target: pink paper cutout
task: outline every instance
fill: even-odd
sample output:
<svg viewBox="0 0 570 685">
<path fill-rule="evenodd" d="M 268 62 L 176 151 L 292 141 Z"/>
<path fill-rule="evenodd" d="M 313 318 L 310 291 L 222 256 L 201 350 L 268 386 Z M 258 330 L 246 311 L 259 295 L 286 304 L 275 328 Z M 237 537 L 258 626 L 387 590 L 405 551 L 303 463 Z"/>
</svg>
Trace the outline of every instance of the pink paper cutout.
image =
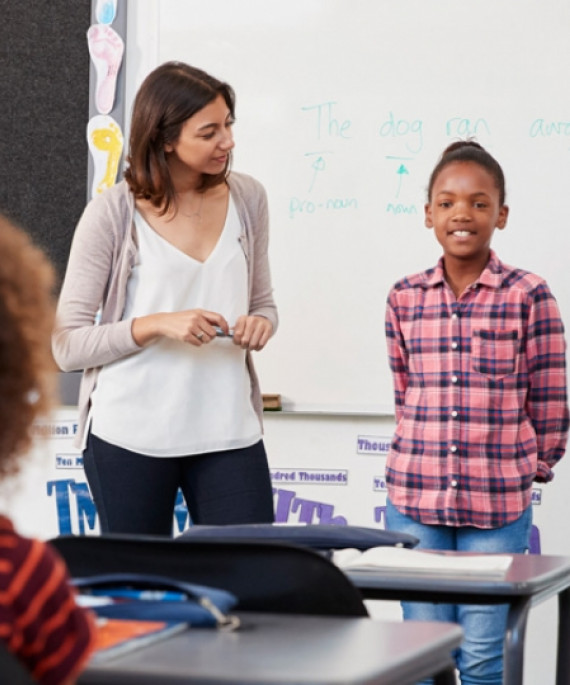
<svg viewBox="0 0 570 685">
<path fill-rule="evenodd" d="M 94 24 L 89 29 L 87 33 L 89 52 L 96 70 L 95 104 L 98 111 L 103 114 L 107 114 L 111 111 L 114 102 L 117 79 L 122 60 L 124 49 L 124 43 L 120 36 L 108 25 Z"/>
</svg>

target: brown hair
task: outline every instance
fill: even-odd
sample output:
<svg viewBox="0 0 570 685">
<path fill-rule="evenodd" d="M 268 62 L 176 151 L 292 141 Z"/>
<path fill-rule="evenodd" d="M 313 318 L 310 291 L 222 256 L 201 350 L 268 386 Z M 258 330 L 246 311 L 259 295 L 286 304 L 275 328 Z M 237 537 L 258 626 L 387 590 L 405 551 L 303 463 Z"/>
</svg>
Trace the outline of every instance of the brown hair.
<svg viewBox="0 0 570 685">
<path fill-rule="evenodd" d="M 429 180 L 428 189 L 428 201 L 431 202 L 431 198 L 433 186 L 437 177 L 445 167 L 452 163 L 459 162 L 473 162 L 485 168 L 491 175 L 494 179 L 495 185 L 499 192 L 499 200 L 500 206 L 504 206 L 506 197 L 504 173 L 500 165 L 482 146 L 473 140 L 469 139 L 455 142 L 449 145 L 444 151 L 438 163 L 433 170 Z"/>
<path fill-rule="evenodd" d="M 125 173 L 125 178 L 136 197 L 147 199 L 164 214 L 173 205 L 175 193 L 166 159 L 164 147 L 177 141 L 185 121 L 222 95 L 233 119 L 235 115 L 235 96 L 231 87 L 200 70 L 181 62 L 166 62 L 150 73 L 143 82 L 134 100 L 129 142 L 128 167 Z M 200 192 L 224 182 L 228 174 L 231 160 L 230 154 L 224 171 L 216 175 L 203 175 Z"/>
<path fill-rule="evenodd" d="M 0 472 L 0 478 L 18 472 L 18 459 L 30 446 L 32 439 L 32 423 L 37 416 L 44 414 L 51 408 L 55 395 L 56 368 L 51 353 L 51 336 L 54 318 L 54 294 L 55 272 L 49 260 L 41 249 L 33 244 L 28 235 L 0 214 Z"/>
</svg>

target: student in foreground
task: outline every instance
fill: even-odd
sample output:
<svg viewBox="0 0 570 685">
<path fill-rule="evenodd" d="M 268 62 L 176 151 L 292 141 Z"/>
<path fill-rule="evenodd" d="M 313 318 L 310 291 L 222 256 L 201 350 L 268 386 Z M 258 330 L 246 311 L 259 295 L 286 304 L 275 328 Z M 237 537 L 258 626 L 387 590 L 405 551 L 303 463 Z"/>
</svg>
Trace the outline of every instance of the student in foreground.
<svg viewBox="0 0 570 685">
<path fill-rule="evenodd" d="M 278 325 L 268 263 L 268 213 L 265 189 L 253 177 L 229 171 L 233 144 L 234 94 L 230 86 L 185 63 L 167 62 L 150 73 L 141 85 L 134 102 L 125 179 L 94 198 L 86 208 L 76 229 L 58 307 L 53 347 L 56 360 L 63 370 L 84 370 L 79 399 L 79 446 L 83 451 L 85 471 L 103 532 L 171 535 L 177 490 L 181 488 L 194 524 L 262 523 L 274 520 L 272 486 L 262 435 L 262 398 L 250 353 L 263 349 Z"/>
<path fill-rule="evenodd" d="M 35 417 L 47 414 L 51 405 L 55 368 L 50 348 L 54 308 L 52 299 L 54 278 L 53 269 L 42 252 L 32 244 L 27 235 L 0 216 L 0 478 L 4 480 L 14 476 L 19 470 L 21 457 L 31 444 L 31 427 Z M 68 585 L 67 569 L 57 553 L 47 544 L 19 535 L 8 517 L 0 514 L 0 638 L 24 665 L 36 680 L 43 685 L 72 684 L 91 651 L 95 625 L 89 614 L 75 604 L 73 591 Z"/>
<path fill-rule="evenodd" d="M 528 549 L 532 519 L 531 498 L 533 482 L 545 483 L 553 479 L 553 468 L 565 453 L 569 420 L 566 385 L 564 329 L 556 302 L 543 278 L 501 262 L 490 246 L 495 229 L 505 229 L 508 214 L 502 168 L 488 152 L 472 140 L 450 144 L 431 174 L 424 220 L 444 250 L 437 266 L 398 281 L 388 295 L 386 321 L 389 361 L 393 373 L 397 424 L 386 468 L 388 493 L 386 527 L 418 536 L 419 548 L 521 554 Z M 500 685 L 503 680 L 503 647 L 507 606 L 403 604 L 405 619 L 455 621 L 464 628 L 465 637 L 456 659 L 462 685 Z"/>
</svg>

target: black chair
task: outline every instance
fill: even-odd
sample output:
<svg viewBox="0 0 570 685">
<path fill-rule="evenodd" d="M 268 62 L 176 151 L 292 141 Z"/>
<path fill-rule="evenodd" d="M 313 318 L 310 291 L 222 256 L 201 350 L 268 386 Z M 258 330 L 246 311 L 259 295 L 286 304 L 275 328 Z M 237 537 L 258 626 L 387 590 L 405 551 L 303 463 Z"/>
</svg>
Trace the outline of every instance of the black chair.
<svg viewBox="0 0 570 685">
<path fill-rule="evenodd" d="M 65 561 L 73 578 L 102 573 L 143 573 L 165 575 L 181 580 L 226 589 L 238 597 L 238 610 L 266 612 L 345 616 L 369 616 L 360 592 L 342 572 L 321 553 L 296 545 L 266 541 L 228 540 L 206 540 L 187 538 L 170 539 L 154 537 L 106 534 L 99 536 L 62 536 L 49 540 Z"/>
<path fill-rule="evenodd" d="M 15 655 L 10 652 L 4 643 L 0 641 L 0 683 L 8 685 L 37 685 L 37 681 L 33 679 L 30 673 L 24 665 L 19 661 Z"/>
<path fill-rule="evenodd" d="M 335 549 L 352 548 L 363 550 L 378 546 L 394 546 L 413 548 L 418 544 L 419 539 L 409 534 L 376 528 L 347 525 L 321 524 L 295 525 L 256 524 L 236 524 L 223 526 L 203 525 L 193 525 L 178 537 L 182 539 L 235 539 L 255 541 L 262 540 L 293 544 L 317 550 L 328 551 Z"/>
</svg>

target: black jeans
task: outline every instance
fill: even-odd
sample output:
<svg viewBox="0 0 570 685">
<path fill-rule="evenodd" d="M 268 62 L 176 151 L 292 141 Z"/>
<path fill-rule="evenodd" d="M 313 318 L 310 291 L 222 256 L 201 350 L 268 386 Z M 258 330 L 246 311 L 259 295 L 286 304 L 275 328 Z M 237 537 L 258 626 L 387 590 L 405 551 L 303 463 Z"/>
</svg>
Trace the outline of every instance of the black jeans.
<svg viewBox="0 0 570 685">
<path fill-rule="evenodd" d="M 269 469 L 263 441 L 245 448 L 181 457 L 150 457 L 117 447 L 90 434 L 83 454 L 85 474 L 99 515 L 101 532 L 158 535 L 172 535 L 174 508 L 177 492 L 181 488 L 193 524 L 215 525 L 248 523 L 268 523 L 274 521 L 273 498 Z"/>
</svg>

